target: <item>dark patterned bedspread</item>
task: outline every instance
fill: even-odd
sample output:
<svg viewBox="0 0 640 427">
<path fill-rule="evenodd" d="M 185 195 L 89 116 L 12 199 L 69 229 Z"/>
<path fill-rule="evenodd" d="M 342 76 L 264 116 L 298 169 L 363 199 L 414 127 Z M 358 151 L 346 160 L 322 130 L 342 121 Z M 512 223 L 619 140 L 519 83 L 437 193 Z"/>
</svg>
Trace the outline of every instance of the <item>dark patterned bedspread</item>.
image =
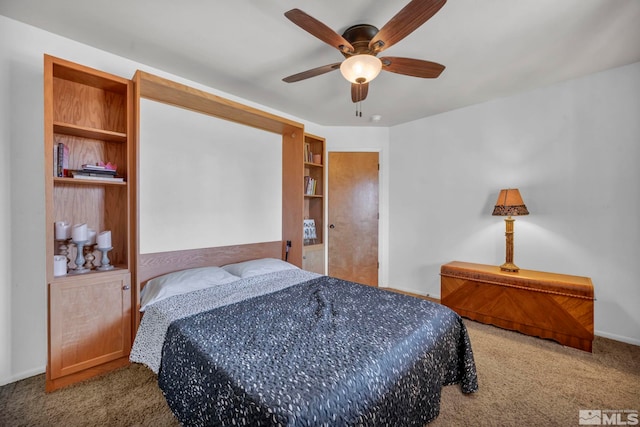
<svg viewBox="0 0 640 427">
<path fill-rule="evenodd" d="M 473 356 L 466 329 L 459 316 L 446 307 L 423 300 L 325 276 L 298 285 L 174 321 L 167 330 L 159 376 L 159 384 L 173 412 L 184 425 L 309 426 L 323 425 L 330 426 L 352 425 L 423 426 L 438 415 L 442 385 L 460 383 L 464 393 L 476 392 L 478 386 Z"/>
</svg>

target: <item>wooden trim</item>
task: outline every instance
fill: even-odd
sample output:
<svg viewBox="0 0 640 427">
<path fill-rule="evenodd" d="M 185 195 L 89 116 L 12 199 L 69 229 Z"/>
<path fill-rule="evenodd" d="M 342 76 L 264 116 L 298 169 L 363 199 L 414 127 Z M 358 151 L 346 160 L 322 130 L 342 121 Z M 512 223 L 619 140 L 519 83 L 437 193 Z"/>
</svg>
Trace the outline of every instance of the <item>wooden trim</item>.
<svg viewBox="0 0 640 427">
<path fill-rule="evenodd" d="M 131 169 L 129 174 L 130 184 L 129 196 L 132 209 L 130 209 L 130 247 L 134 249 L 130 256 L 132 293 L 131 291 L 132 303 L 132 315 L 131 336 L 135 338 L 141 320 L 140 305 L 140 293 L 141 289 L 139 277 L 139 244 L 140 239 L 139 232 L 139 208 L 140 192 L 139 188 L 140 154 L 139 139 L 140 141 L 140 87 L 138 79 L 132 79 L 132 90 L 133 94 L 131 102 L 131 113 L 133 130 L 129 133 L 130 137 L 129 156 Z"/>
<path fill-rule="evenodd" d="M 267 257 L 276 258 L 282 258 L 282 241 L 277 241 L 260 243 L 187 250 L 171 251 L 139 255 L 139 261 L 138 278 L 142 286 L 150 279 L 171 272 L 188 268 L 211 266 L 217 266 L 254 259 Z"/>
<path fill-rule="evenodd" d="M 473 280 L 481 280 L 482 283 L 498 285 L 503 287 L 507 287 L 529 291 L 534 292 L 544 293 L 575 298 L 579 298 L 589 300 L 593 300 L 596 299 L 592 296 L 586 296 L 557 291 L 549 289 L 542 289 L 526 286 L 520 286 L 512 284 L 507 283 L 499 280 L 492 280 L 486 279 L 480 276 L 474 277 L 467 277 Z M 463 275 L 449 274 L 441 273 L 440 276 L 443 277 L 456 278 L 460 278 L 464 277 Z"/>
<path fill-rule="evenodd" d="M 292 241 L 292 246 L 289 252 L 288 261 L 297 266 L 302 266 L 302 238 L 303 198 L 299 188 L 303 178 L 302 157 L 304 126 L 300 123 L 253 108 L 203 91 L 138 70 L 133 77 L 135 92 L 135 116 L 139 120 L 139 99 L 145 98 L 234 122 L 270 132 L 281 134 L 283 143 L 283 183 L 282 202 L 283 208 L 282 231 L 282 241 Z M 136 279 L 136 288 L 145 280 L 144 275 Z M 138 139 L 139 128 L 136 133 L 136 154 L 139 154 Z M 284 257 L 282 250 L 280 257 Z"/>
<path fill-rule="evenodd" d="M 302 267 L 304 200 L 302 188 L 304 176 L 303 155 L 303 132 L 300 130 L 283 135 L 282 156 L 283 167 L 282 176 L 282 219 L 283 241 L 291 241 L 292 245 L 289 252 L 288 261 L 298 267 Z"/>
<path fill-rule="evenodd" d="M 454 261 L 441 266 L 441 276 L 463 278 L 518 288 L 547 293 L 555 293 L 559 295 L 568 295 L 580 298 L 594 299 L 593 285 L 590 278 L 586 277 L 527 270 L 520 270 L 516 272 L 504 272 L 497 266 Z"/>
<path fill-rule="evenodd" d="M 422 299 L 430 301 L 436 303 L 440 303 L 440 300 L 438 299 L 423 295 L 409 292 L 396 289 L 392 288 L 383 287 L 379 287 L 379 289 L 402 294 Z"/>
<path fill-rule="evenodd" d="M 53 208 L 54 204 L 53 199 L 53 182 L 54 178 L 53 161 L 54 132 L 53 128 L 54 106 L 54 101 L 51 95 L 53 92 L 53 66 L 54 58 L 48 55 L 44 55 L 44 141 L 45 151 L 44 155 L 45 191 L 45 204 L 46 226 L 45 230 L 46 254 L 46 279 L 48 284 L 53 278 L 53 263 L 49 261 L 52 260 L 54 255 L 54 248 L 52 243 L 55 239 L 54 223 L 55 217 Z M 48 343 L 48 354 L 50 350 L 50 343 Z"/>
<path fill-rule="evenodd" d="M 127 223 L 128 227 L 127 232 L 129 239 L 127 243 L 127 254 L 128 266 L 130 273 L 130 327 L 131 347 L 139 324 L 139 289 L 137 275 L 137 260 L 139 252 L 138 241 L 138 200 L 139 190 L 138 186 L 139 178 L 138 173 L 139 169 L 138 142 L 139 122 L 139 99 L 137 96 L 137 88 L 133 80 L 129 80 L 127 104 L 128 111 L 127 124 L 128 145 L 127 148 L 127 163 L 128 177 L 127 198 L 130 208 L 128 214 Z"/>
<path fill-rule="evenodd" d="M 45 392 L 51 392 L 75 383 L 108 373 L 118 368 L 128 366 L 130 363 L 128 356 L 127 356 L 93 367 L 87 369 L 83 371 L 67 375 L 56 379 L 51 379 L 49 376 L 51 372 L 47 371 L 45 385 Z"/>
<path fill-rule="evenodd" d="M 134 75 L 134 79 L 139 86 L 140 96 L 146 98 L 235 122 L 278 134 L 284 134 L 288 128 L 294 128 L 303 129 L 303 125 L 294 121 L 265 112 L 206 92 L 138 70 Z"/>
</svg>

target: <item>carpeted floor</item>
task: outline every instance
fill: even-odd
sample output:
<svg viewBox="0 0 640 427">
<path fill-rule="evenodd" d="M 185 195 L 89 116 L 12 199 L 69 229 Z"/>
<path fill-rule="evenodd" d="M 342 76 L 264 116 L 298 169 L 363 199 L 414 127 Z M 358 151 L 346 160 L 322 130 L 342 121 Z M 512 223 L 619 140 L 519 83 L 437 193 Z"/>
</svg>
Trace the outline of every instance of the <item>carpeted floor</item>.
<svg viewBox="0 0 640 427">
<path fill-rule="evenodd" d="M 640 411 L 640 347 L 596 337 L 593 353 L 587 353 L 554 343 L 466 320 L 474 351 L 480 386 L 480 392 L 465 396 L 457 385 L 444 387 L 440 415 L 430 426 L 578 426 L 579 410 Z M 44 394 L 44 374 L 0 387 L 0 426 L 179 426 L 168 408 L 151 371 L 139 365 L 132 365 L 107 375 L 48 394 Z"/>
</svg>

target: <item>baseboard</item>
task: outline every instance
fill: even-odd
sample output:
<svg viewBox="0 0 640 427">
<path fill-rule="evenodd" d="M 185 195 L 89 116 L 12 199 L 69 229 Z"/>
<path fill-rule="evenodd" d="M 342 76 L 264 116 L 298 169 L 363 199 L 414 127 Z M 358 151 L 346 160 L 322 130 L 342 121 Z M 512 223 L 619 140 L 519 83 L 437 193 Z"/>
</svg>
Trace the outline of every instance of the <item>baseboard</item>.
<svg viewBox="0 0 640 427">
<path fill-rule="evenodd" d="M 398 288 L 386 287 L 380 287 L 380 289 L 383 289 L 388 291 L 395 292 L 415 297 L 428 300 L 433 302 L 440 303 L 440 302 L 439 298 L 435 298 L 429 294 L 419 293 L 418 293 L 414 291 L 410 291 Z"/>
<path fill-rule="evenodd" d="M 41 367 L 19 373 L 7 378 L 0 379 L 0 386 L 2 386 L 15 382 L 37 375 L 44 374 L 46 370 L 45 366 Z"/>
<path fill-rule="evenodd" d="M 595 335 L 613 340 L 630 344 L 638 346 L 640 346 L 640 340 L 628 337 L 618 335 L 596 330 L 594 333 Z"/>
</svg>

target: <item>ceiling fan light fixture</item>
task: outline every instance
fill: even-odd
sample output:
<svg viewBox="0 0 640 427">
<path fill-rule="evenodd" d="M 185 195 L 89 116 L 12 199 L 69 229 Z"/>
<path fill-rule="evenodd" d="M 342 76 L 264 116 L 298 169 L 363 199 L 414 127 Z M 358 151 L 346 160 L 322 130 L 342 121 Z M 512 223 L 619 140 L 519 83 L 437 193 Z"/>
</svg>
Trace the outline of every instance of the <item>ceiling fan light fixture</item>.
<svg viewBox="0 0 640 427">
<path fill-rule="evenodd" d="M 380 59 L 370 54 L 358 54 L 345 59 L 340 66 L 340 71 L 345 79 L 352 83 L 367 83 L 374 79 L 380 72 L 382 68 L 382 63 Z"/>
</svg>

